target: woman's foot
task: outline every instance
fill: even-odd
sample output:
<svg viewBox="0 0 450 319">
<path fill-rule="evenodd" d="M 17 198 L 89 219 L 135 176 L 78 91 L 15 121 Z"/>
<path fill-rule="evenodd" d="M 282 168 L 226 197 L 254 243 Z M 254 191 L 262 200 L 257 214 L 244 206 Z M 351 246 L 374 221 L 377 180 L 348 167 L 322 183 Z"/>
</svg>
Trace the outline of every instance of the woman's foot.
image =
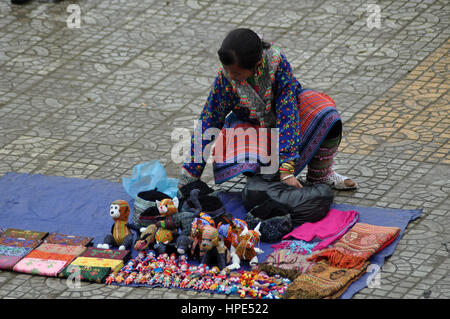
<svg viewBox="0 0 450 319">
<path fill-rule="evenodd" d="M 338 190 L 352 190 L 357 188 L 358 184 L 353 180 L 345 176 L 339 174 L 333 171 L 323 182 L 323 183 L 327 184 L 332 188 Z"/>
</svg>

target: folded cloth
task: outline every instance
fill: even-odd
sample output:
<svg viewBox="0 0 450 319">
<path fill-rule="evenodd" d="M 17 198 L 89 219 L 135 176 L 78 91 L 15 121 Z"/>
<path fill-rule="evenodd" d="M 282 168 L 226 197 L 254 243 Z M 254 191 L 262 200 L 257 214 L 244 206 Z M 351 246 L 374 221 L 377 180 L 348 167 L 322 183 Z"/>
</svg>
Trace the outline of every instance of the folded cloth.
<svg viewBox="0 0 450 319">
<path fill-rule="evenodd" d="M 19 257 L 23 257 L 27 255 L 32 249 L 33 248 L 25 247 L 10 246 L 0 245 L 0 255 L 2 256 Z"/>
<path fill-rule="evenodd" d="M 56 233 L 49 233 L 49 234 L 44 240 L 44 242 L 48 243 L 57 244 L 69 245 L 80 246 L 86 246 L 92 242 L 93 238 L 93 237 L 80 236 L 72 235 L 68 235 Z"/>
<path fill-rule="evenodd" d="M 47 259 L 33 258 L 25 257 L 16 264 L 13 268 L 14 272 L 28 273 L 28 274 L 48 276 L 53 277 L 57 277 L 58 273 L 62 271 L 66 265 L 66 261 L 62 260 L 51 260 Z"/>
<path fill-rule="evenodd" d="M 97 248 L 93 247 L 89 247 L 80 255 L 83 257 L 103 258 L 108 259 L 112 259 L 125 261 L 129 259 L 130 257 L 130 251 L 128 250 L 116 250 Z"/>
<path fill-rule="evenodd" d="M 283 237 L 284 240 L 291 239 L 303 240 L 307 242 L 312 242 L 317 243 L 312 250 L 313 251 L 322 250 L 343 236 L 359 219 L 359 213 L 353 210 L 347 211 L 342 211 L 335 209 L 330 209 L 326 216 L 318 222 L 310 223 L 305 223 L 297 227 Z M 271 246 L 276 249 L 284 248 L 291 243 L 286 242 Z"/>
<path fill-rule="evenodd" d="M 53 260 L 64 261 L 66 266 L 72 262 L 77 256 L 73 255 L 63 254 L 54 253 L 41 251 L 35 249 L 35 250 L 31 251 L 26 257 L 27 258 L 33 258 L 45 260 Z"/>
<path fill-rule="evenodd" d="M 84 257 L 78 257 L 70 264 L 73 265 L 85 266 L 98 267 L 102 267 L 111 268 L 111 272 L 116 272 L 120 270 L 124 265 L 123 261 L 119 260 L 102 258 Z"/>
<path fill-rule="evenodd" d="M 19 247 L 34 248 L 38 246 L 42 241 L 41 240 L 33 239 L 18 238 L 6 236 L 0 236 L 0 245 L 9 246 Z"/>
<path fill-rule="evenodd" d="M 325 249 L 318 253 L 308 258 L 309 261 L 319 261 L 323 259 L 327 259 L 330 265 L 335 267 L 360 269 L 371 256 L 382 250 L 396 239 L 400 231 L 400 228 L 396 227 L 377 226 L 364 223 L 356 223 L 345 235 L 334 244 L 332 248 Z"/>
<path fill-rule="evenodd" d="M 293 281 L 300 275 L 308 270 L 314 263 L 307 261 L 307 256 L 297 253 L 293 252 L 289 249 L 278 249 L 269 254 L 264 262 L 258 264 L 258 270 L 266 272 L 269 276 L 279 275 L 288 278 Z"/>
<path fill-rule="evenodd" d="M 0 255 L 0 270 L 12 270 L 13 268 L 23 257 L 11 256 Z"/>
<path fill-rule="evenodd" d="M 284 299 L 316 299 L 320 298 L 333 299 L 338 298 L 347 288 L 350 284 L 360 278 L 365 273 L 369 262 L 365 263 L 360 269 L 351 269 L 339 268 L 331 266 L 325 261 L 321 261 L 313 264 L 307 271 L 296 278 L 288 287 L 283 296 Z"/>
<path fill-rule="evenodd" d="M 6 245 L 0 245 L 0 270 L 12 270 L 15 264 L 32 251 L 33 247 L 26 247 Z"/>
<path fill-rule="evenodd" d="M 91 266 L 73 265 L 71 264 L 64 269 L 59 275 L 59 277 L 66 278 L 76 276 L 79 280 L 99 283 L 103 283 L 111 271 L 111 267 L 97 267 Z"/>
<path fill-rule="evenodd" d="M 38 251 L 49 253 L 58 254 L 69 255 L 78 256 L 82 254 L 86 249 L 86 247 L 84 246 L 75 246 L 71 245 L 59 244 L 43 243 L 34 249 Z"/>
<path fill-rule="evenodd" d="M 48 232 L 41 232 L 30 230 L 17 229 L 13 228 L 8 228 L 3 233 L 2 231 L 1 236 L 13 237 L 17 238 L 32 239 L 41 240 L 46 236 L 47 236 Z"/>
</svg>

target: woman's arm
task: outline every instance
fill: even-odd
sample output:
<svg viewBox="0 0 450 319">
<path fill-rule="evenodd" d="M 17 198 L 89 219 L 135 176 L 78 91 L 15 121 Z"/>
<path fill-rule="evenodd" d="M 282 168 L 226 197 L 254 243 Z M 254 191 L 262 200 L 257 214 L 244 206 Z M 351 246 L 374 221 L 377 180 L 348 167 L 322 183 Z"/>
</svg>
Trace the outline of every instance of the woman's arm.
<svg viewBox="0 0 450 319">
<path fill-rule="evenodd" d="M 199 125 L 201 122 L 201 131 L 202 135 L 197 137 L 197 140 L 201 139 L 201 148 L 199 147 L 195 148 L 196 137 L 194 132 L 191 138 L 191 151 L 189 159 L 183 164 L 181 176 L 179 182 L 180 187 L 188 183 L 200 178 L 204 169 L 206 162 L 202 155 L 206 146 L 212 141 L 204 137 L 205 132 L 207 129 L 214 128 L 220 130 L 223 128 L 226 116 L 231 110 L 235 102 L 235 97 L 231 90 L 231 86 L 220 71 L 216 78 L 199 118 Z M 195 154 L 199 152 L 201 149 L 201 154 Z M 205 157 L 208 155 L 204 153 Z"/>
</svg>

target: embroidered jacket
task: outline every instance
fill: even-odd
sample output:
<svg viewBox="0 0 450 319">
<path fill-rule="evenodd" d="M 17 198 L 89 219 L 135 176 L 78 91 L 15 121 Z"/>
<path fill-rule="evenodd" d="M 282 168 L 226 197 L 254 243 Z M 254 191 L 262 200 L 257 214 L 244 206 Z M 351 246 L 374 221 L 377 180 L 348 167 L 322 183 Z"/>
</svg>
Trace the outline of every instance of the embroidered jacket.
<svg viewBox="0 0 450 319">
<path fill-rule="evenodd" d="M 268 127 L 275 127 L 279 129 L 279 159 L 280 165 L 285 162 L 294 160 L 299 157 L 300 131 L 300 124 L 297 106 L 297 96 L 303 91 L 300 83 L 293 75 L 291 66 L 284 55 L 279 50 L 273 49 L 269 58 L 273 59 L 263 64 L 264 69 L 259 76 L 272 79 L 270 89 L 259 93 L 262 99 L 267 98 L 269 90 L 271 103 L 266 103 L 266 110 L 271 108 L 275 115 L 274 123 L 261 123 L 260 118 L 255 116 L 255 108 L 249 107 L 247 97 L 238 94 L 239 90 L 234 82 L 228 79 L 225 71 L 221 68 L 218 72 L 206 102 L 199 118 L 201 125 L 202 136 L 196 138 L 201 138 L 201 149 L 202 155 L 204 148 L 212 141 L 202 137 L 205 131 L 210 128 L 222 129 L 224 125 L 226 116 L 231 112 L 235 113 L 239 119 L 258 125 L 264 124 Z M 191 139 L 191 157 L 182 165 L 192 178 L 200 178 L 206 163 L 204 158 L 197 156 L 194 149 L 196 134 L 195 131 Z M 245 84 L 250 85 L 246 80 L 238 84 Z M 255 89 L 254 80 L 251 86 Z M 270 65 L 275 68 L 266 67 Z M 272 63 L 275 59 L 277 63 Z M 260 110 L 263 114 L 265 110 Z"/>
</svg>

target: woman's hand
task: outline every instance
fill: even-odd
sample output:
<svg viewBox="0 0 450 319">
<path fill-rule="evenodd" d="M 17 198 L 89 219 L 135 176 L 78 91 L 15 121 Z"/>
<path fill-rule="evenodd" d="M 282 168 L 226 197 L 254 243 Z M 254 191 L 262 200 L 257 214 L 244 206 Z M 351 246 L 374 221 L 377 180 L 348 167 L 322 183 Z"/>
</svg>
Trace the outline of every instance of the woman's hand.
<svg viewBox="0 0 450 319">
<path fill-rule="evenodd" d="M 293 186 L 297 188 L 301 188 L 303 187 L 297 178 L 294 176 L 289 177 L 283 180 L 283 178 L 287 177 L 288 176 L 292 174 L 286 174 L 282 173 L 284 174 L 280 174 L 280 181 L 287 184 L 291 186 Z"/>
</svg>

